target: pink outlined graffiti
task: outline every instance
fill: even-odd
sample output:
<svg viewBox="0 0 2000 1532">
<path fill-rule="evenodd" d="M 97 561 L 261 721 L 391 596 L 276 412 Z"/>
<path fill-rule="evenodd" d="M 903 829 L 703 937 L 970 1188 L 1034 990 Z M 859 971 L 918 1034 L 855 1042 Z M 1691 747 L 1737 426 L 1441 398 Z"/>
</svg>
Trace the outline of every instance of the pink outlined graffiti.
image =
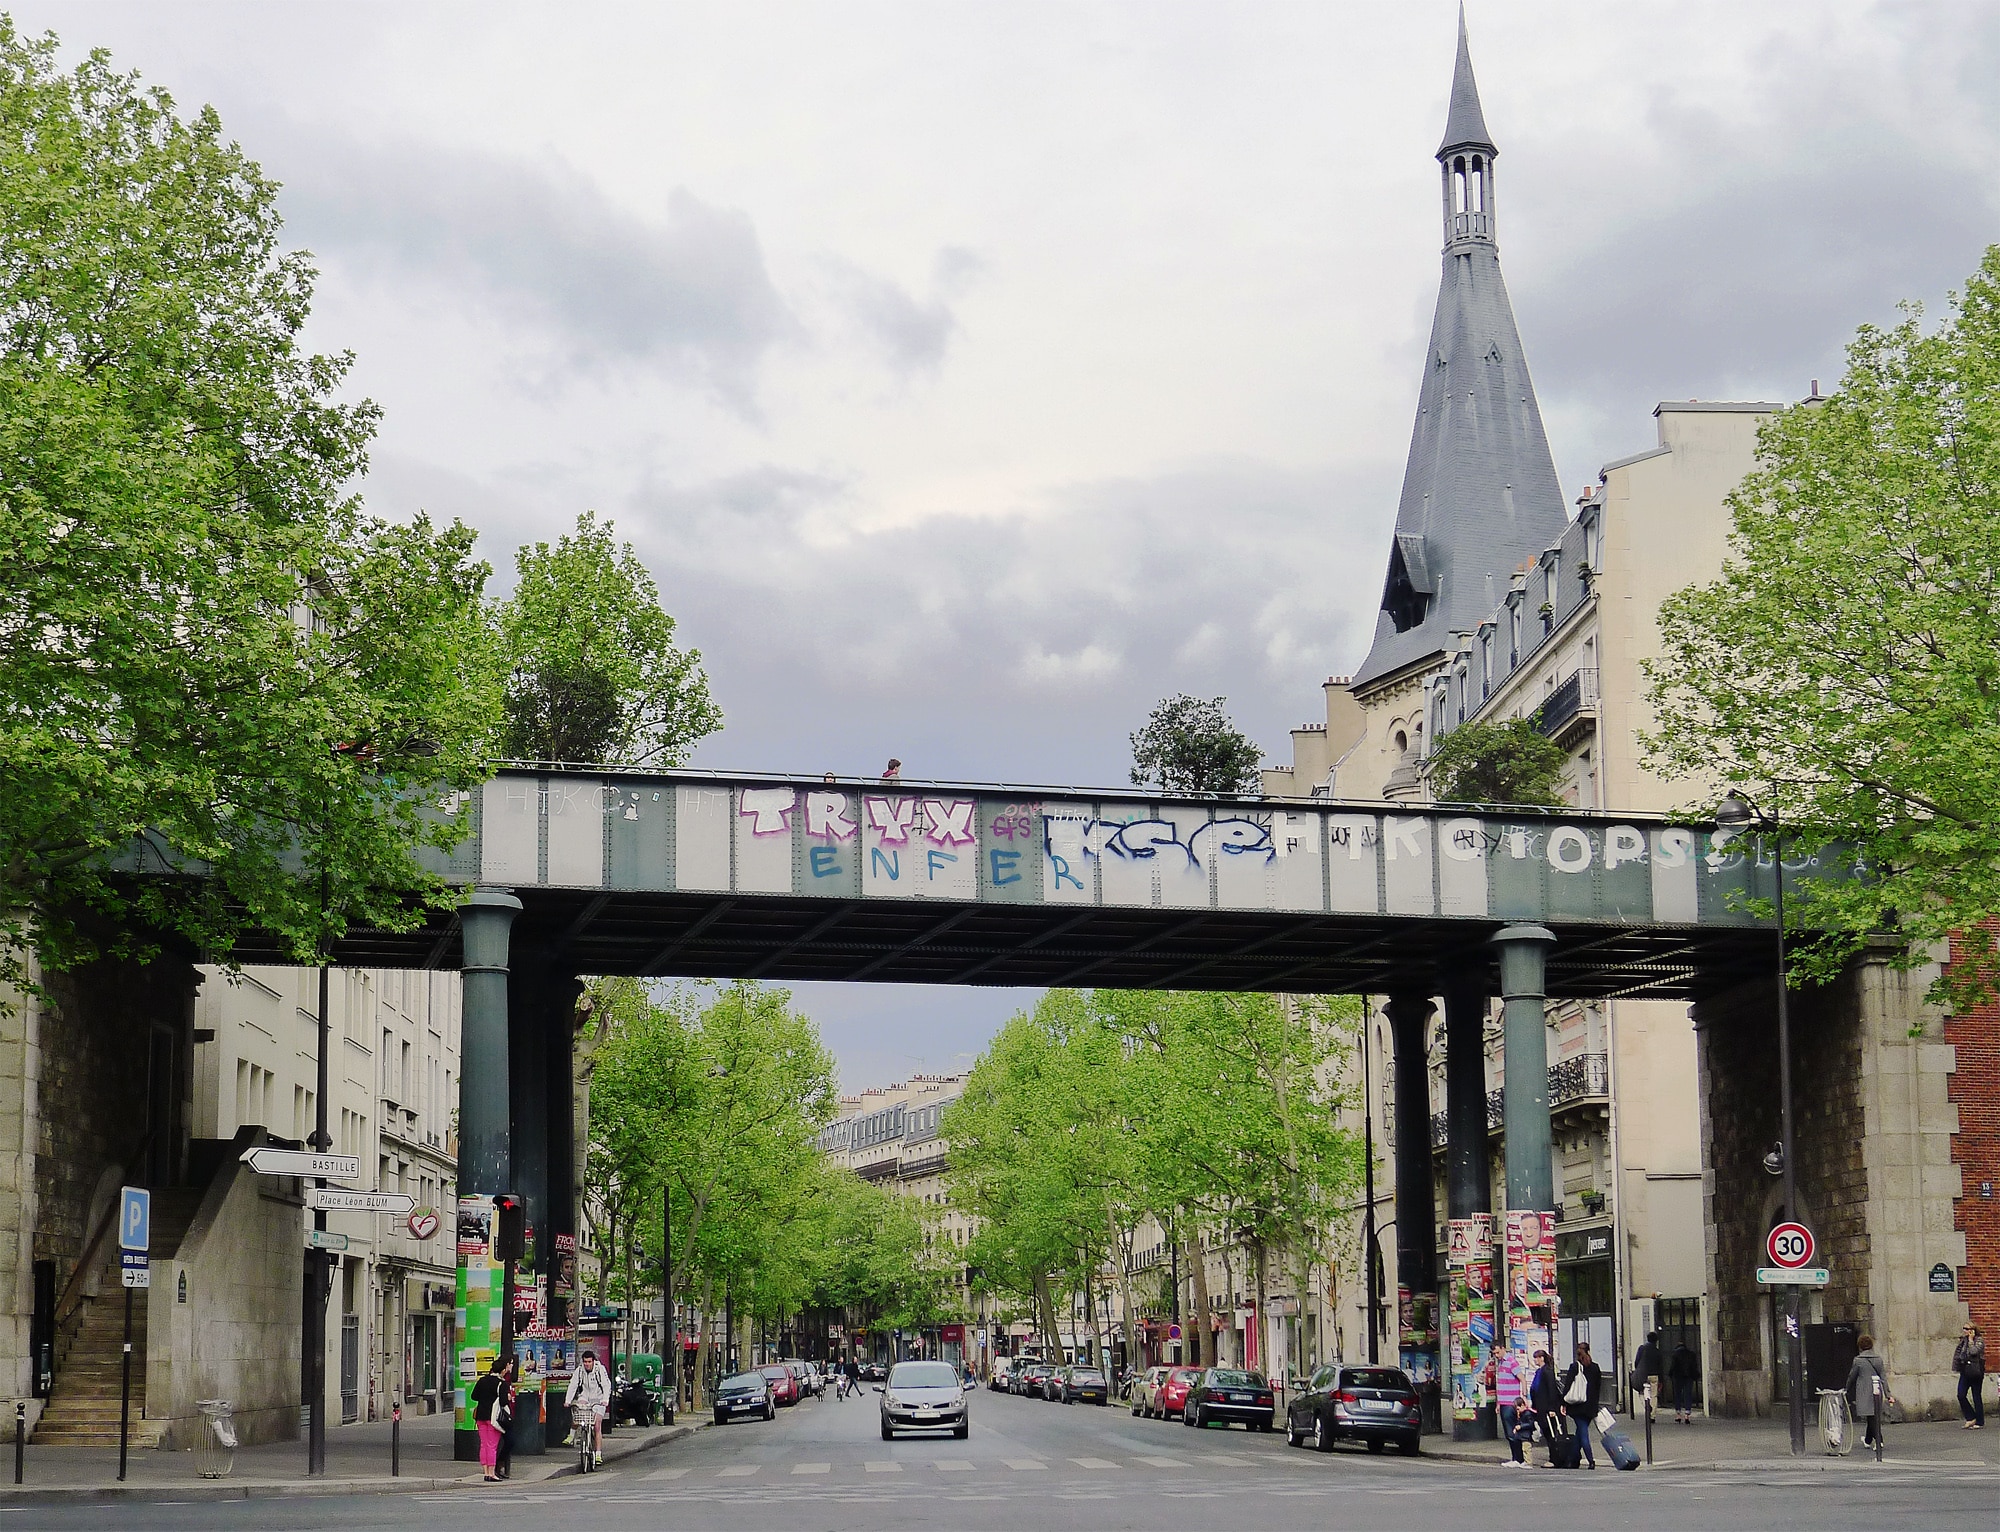
<svg viewBox="0 0 2000 1532">
<path fill-rule="evenodd" d="M 906 845 L 913 829 L 918 807 L 917 799 L 908 798 L 868 797 L 865 801 L 865 809 L 869 825 L 877 832 L 879 840 L 886 845 Z"/>
<path fill-rule="evenodd" d="M 741 792 L 739 814 L 752 819 L 751 834 L 758 837 L 789 833 L 790 815 L 796 808 L 796 791 L 790 788 L 765 788 L 761 789 L 745 789 Z"/>
<path fill-rule="evenodd" d="M 854 837 L 858 827 L 848 815 L 848 800 L 844 794 L 810 791 L 806 795 L 806 836 L 843 842 Z"/>
<path fill-rule="evenodd" d="M 928 826 L 928 837 L 934 844 L 953 846 L 971 843 L 977 838 L 971 824 L 976 805 L 972 799 L 941 800 L 925 799 L 923 805 Z"/>
<path fill-rule="evenodd" d="M 1036 822 L 1042 807 L 1038 802 L 1005 805 L 990 821 L 990 830 L 995 839 L 1016 840 L 1033 840 L 1036 834 Z"/>
</svg>

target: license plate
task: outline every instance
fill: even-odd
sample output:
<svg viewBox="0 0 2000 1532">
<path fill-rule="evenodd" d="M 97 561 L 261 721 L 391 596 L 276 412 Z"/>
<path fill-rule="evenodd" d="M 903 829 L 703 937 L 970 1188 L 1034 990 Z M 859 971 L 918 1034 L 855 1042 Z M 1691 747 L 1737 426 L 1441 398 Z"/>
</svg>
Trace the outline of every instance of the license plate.
<svg viewBox="0 0 2000 1532">
<path fill-rule="evenodd" d="M 919 1407 L 913 1411 L 913 1415 L 918 1418 L 931 1417 L 935 1417 L 939 1413 L 937 1409 L 932 1407 Z"/>
<path fill-rule="evenodd" d="M 1231 1402 L 1251 1402 L 1252 1396 L 1248 1394 L 1235 1393 L 1228 1396 Z"/>
<path fill-rule="evenodd" d="M 1371 1399 L 1361 1401 L 1362 1408 L 1367 1411 L 1378 1412 L 1384 1412 L 1393 1410 L 1397 1407 L 1390 1401 L 1376 1400 Z"/>
</svg>

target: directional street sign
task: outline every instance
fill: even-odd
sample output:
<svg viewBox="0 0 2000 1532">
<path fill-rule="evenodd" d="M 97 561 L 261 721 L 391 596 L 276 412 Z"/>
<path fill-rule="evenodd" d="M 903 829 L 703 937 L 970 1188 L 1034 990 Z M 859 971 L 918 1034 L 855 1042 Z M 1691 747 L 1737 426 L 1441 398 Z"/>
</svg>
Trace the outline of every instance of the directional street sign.
<svg viewBox="0 0 2000 1532">
<path fill-rule="evenodd" d="M 346 1251 L 350 1245 L 347 1235 L 317 1229 L 307 1231 L 308 1245 L 313 1248 L 335 1251 Z"/>
<path fill-rule="evenodd" d="M 1807 1287 L 1827 1287 L 1830 1282 L 1830 1270 L 1826 1268 L 1785 1268 L 1759 1267 L 1756 1271 L 1756 1282 L 1765 1285 L 1785 1285 Z"/>
<path fill-rule="evenodd" d="M 304 1176 L 347 1179 L 359 1178 L 361 1171 L 360 1156 L 326 1154 L 266 1147 L 261 1147 L 246 1152 L 241 1158 L 259 1174 Z"/>
<path fill-rule="evenodd" d="M 121 1252 L 121 1285 L 127 1288 L 150 1288 L 150 1257 L 142 1252 L 126 1250 Z"/>
<path fill-rule="evenodd" d="M 121 1190 L 121 1207 L 119 1225 L 119 1242 L 121 1250 L 143 1252 L 149 1250 L 150 1190 L 125 1185 Z"/>
<path fill-rule="evenodd" d="M 406 1193 L 353 1191 L 330 1189 L 309 1189 L 306 1195 L 307 1208 L 317 1211 L 354 1211 L 387 1213 L 401 1215 L 411 1213 L 416 1207 L 416 1199 Z"/>
<path fill-rule="evenodd" d="M 1816 1242 L 1810 1230 L 1800 1222 L 1786 1221 L 1774 1226 L 1767 1237 L 1766 1248 L 1771 1265 L 1778 1268 L 1793 1269 L 1809 1267 L 1816 1253 Z"/>
</svg>

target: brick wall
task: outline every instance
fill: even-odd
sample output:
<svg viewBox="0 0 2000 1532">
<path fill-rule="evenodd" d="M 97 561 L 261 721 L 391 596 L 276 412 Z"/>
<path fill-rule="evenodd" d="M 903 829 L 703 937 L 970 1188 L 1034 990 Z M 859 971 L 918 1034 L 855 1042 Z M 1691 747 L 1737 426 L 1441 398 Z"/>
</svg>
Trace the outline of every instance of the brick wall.
<svg viewBox="0 0 2000 1532">
<path fill-rule="evenodd" d="M 1955 1049 L 1956 1067 L 1949 1086 L 1950 1099 L 1958 1108 L 1958 1130 L 1951 1138 L 1951 1159 L 1962 1171 L 1962 1193 L 1954 1201 L 1954 1225 L 1966 1238 L 1966 1265 L 1956 1273 L 1960 1292 L 1972 1319 L 1995 1345 L 1995 1326 L 2000 1324 L 2000 1002 L 1990 1001 L 1977 1009 L 1945 1019 L 1944 1037 Z"/>
</svg>

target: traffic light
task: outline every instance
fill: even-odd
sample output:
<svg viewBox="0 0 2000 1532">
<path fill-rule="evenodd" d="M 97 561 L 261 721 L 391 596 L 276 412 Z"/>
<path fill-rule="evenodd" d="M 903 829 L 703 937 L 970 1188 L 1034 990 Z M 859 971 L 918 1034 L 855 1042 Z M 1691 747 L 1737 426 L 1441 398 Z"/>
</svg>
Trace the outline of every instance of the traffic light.
<svg viewBox="0 0 2000 1532">
<path fill-rule="evenodd" d="M 496 1194 L 494 1200 L 496 1220 L 494 1258 L 503 1261 L 519 1260 L 524 1252 L 526 1219 L 525 1214 L 525 1199 L 519 1194 L 509 1192 Z"/>
</svg>

